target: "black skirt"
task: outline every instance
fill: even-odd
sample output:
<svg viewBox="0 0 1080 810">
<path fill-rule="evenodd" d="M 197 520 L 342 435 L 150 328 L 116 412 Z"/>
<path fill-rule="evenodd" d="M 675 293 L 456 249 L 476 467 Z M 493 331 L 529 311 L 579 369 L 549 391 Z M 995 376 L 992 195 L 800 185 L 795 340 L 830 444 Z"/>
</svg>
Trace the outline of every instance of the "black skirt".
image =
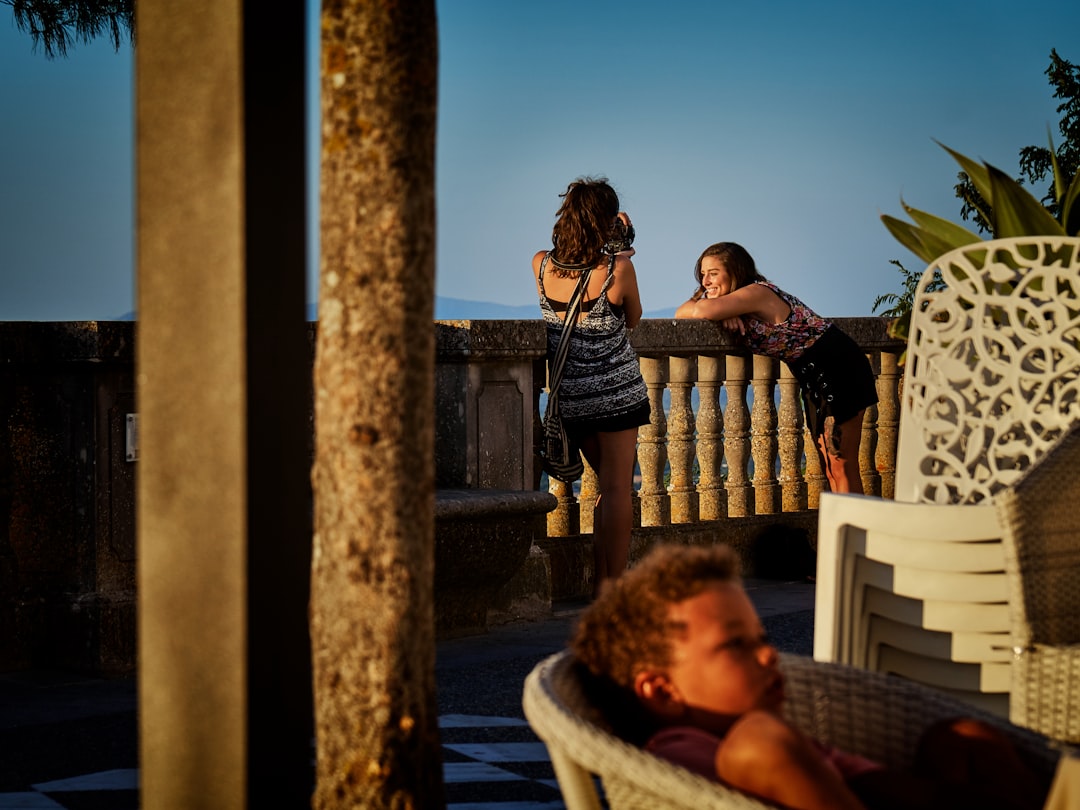
<svg viewBox="0 0 1080 810">
<path fill-rule="evenodd" d="M 619 414 L 602 416 L 577 420 L 564 420 L 564 425 L 568 433 L 576 438 L 601 432 L 616 432 L 642 426 L 649 423 L 651 418 L 651 409 L 649 400 L 645 400 L 629 411 Z"/>
<path fill-rule="evenodd" d="M 788 364 L 800 385 L 806 412 L 807 423 L 812 435 L 816 438 L 824 433 L 826 418 L 832 417 L 837 425 L 844 423 L 866 408 L 878 402 L 875 377 L 869 361 L 857 343 L 833 324 L 797 359 Z"/>
</svg>

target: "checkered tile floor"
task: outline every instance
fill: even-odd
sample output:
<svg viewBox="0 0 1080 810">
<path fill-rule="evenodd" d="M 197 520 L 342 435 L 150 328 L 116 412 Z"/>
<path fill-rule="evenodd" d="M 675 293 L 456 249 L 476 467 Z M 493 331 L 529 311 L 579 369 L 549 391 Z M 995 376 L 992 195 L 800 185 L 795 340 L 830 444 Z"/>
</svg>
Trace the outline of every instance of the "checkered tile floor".
<svg viewBox="0 0 1080 810">
<path fill-rule="evenodd" d="M 545 747 L 535 736 L 523 719 L 515 718 L 448 714 L 440 717 L 440 734 L 443 742 L 444 778 L 448 810 L 560 810 L 564 807 Z M 0 810 L 138 810 L 138 769 L 105 771 L 32 785 L 28 792 L 0 793 Z"/>
<path fill-rule="evenodd" d="M 564 808 L 546 748 L 522 719 L 460 715 L 445 715 L 440 718 L 440 732 L 443 744 L 445 790 L 449 810 L 546 810 L 550 808 Z"/>
</svg>

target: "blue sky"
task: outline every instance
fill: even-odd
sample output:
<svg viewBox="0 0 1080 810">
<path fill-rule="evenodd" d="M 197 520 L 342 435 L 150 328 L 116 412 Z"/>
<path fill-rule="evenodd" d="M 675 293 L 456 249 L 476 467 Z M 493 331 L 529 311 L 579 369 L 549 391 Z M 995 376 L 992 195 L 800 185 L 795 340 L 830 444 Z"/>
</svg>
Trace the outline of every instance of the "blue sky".
<svg viewBox="0 0 1080 810">
<path fill-rule="evenodd" d="M 876 294 L 898 289 L 899 273 L 888 261 L 922 264 L 894 241 L 878 220 L 881 213 L 900 214 L 899 200 L 956 220 L 960 207 L 952 192 L 957 166 L 933 139 L 1016 174 L 1019 148 L 1042 143 L 1059 119 L 1046 75 L 1051 47 L 1072 63 L 1080 63 L 1080 5 L 1074 0 L 913 0 L 901 5 L 856 0 L 657 3 L 653 0 L 547 0 L 541 4 L 498 0 L 438 0 L 441 75 L 437 173 L 438 211 L 438 295 L 518 306 L 535 303 L 528 258 L 548 245 L 559 193 L 578 175 L 608 176 L 637 225 L 636 264 L 646 313 L 672 308 L 690 295 L 692 265 L 704 246 L 719 240 L 739 241 L 753 253 L 762 272 L 827 316 L 869 315 Z M 81 320 L 115 318 L 134 309 L 133 233 L 132 58 L 126 47 L 118 55 L 104 42 L 74 48 L 66 59 L 46 60 L 14 26 L 9 7 L 0 10 L 0 320 Z M 309 269 L 309 289 L 316 294 L 315 271 Z"/>
</svg>

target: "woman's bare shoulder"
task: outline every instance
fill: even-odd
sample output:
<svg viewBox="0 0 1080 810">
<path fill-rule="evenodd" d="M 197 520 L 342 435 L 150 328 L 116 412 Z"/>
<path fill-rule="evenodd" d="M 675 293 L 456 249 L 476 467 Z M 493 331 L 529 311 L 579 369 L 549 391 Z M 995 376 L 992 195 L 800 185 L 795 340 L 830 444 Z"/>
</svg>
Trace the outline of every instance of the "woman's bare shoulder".
<svg viewBox="0 0 1080 810">
<path fill-rule="evenodd" d="M 540 266 L 543 259 L 550 251 L 546 250 L 539 250 L 534 255 L 531 264 L 534 275 L 538 275 Z"/>
<path fill-rule="evenodd" d="M 620 253 L 616 255 L 615 259 L 614 272 L 617 277 L 631 277 L 636 278 L 636 270 L 632 260 L 629 256 Z"/>
</svg>

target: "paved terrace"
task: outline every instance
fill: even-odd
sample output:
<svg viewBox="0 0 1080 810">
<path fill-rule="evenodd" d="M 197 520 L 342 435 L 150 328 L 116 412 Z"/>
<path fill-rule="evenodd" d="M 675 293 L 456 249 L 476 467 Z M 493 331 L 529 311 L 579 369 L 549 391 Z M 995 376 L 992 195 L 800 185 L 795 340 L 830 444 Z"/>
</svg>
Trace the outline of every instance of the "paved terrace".
<svg viewBox="0 0 1080 810">
<path fill-rule="evenodd" d="M 555 810 L 563 807 L 546 751 L 527 726 L 521 707 L 521 689 L 526 674 L 540 659 L 562 649 L 583 603 L 556 603 L 550 617 L 541 621 L 505 623 L 481 635 L 441 641 L 437 649 L 437 682 L 446 796 L 449 810 Z M 30 671 L 0 674 L 0 810 L 134 810 L 139 807 L 136 682 L 133 678 L 102 680 L 51 671 Z M 808 583 L 749 579 L 746 585 L 769 633 L 779 650 L 809 655 L 812 647 L 814 585 Z"/>
</svg>

